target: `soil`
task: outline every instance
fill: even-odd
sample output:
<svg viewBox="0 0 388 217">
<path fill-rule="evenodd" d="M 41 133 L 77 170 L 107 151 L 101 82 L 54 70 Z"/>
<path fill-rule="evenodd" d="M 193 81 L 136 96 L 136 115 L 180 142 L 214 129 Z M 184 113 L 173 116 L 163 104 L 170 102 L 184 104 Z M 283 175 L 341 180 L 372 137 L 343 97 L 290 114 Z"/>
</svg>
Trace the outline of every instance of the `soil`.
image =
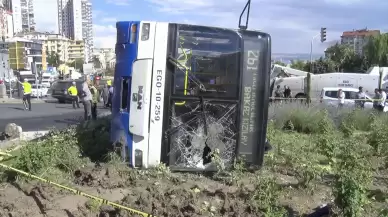
<svg viewBox="0 0 388 217">
<path fill-rule="evenodd" d="M 90 166 L 81 170 L 75 171 L 71 177 L 71 182 L 68 186 L 122 205 L 158 216 L 183 216 L 187 217 L 202 216 L 261 216 L 249 202 L 255 190 L 253 184 L 257 175 L 252 173 L 245 173 L 239 180 L 239 185 L 231 185 L 221 181 L 216 181 L 212 178 L 203 175 L 190 173 L 172 173 L 154 170 L 142 171 L 129 169 L 125 166 L 109 165 Z M 118 216 L 127 217 L 136 215 L 105 205 L 101 205 L 97 202 L 44 183 L 35 181 L 19 181 L 12 184 L 2 184 L 0 188 L 0 198 L 7 198 L 0 201 L 0 216 L 27 217 L 44 216 L 55 217 L 72 216 L 76 217 L 87 216 Z M 330 188 L 323 185 L 316 185 L 319 193 L 313 194 L 306 190 L 301 190 L 292 186 L 296 185 L 297 181 L 294 177 L 278 173 L 276 177 L 277 183 L 284 187 L 281 196 L 281 203 L 288 211 L 291 217 L 313 212 L 313 209 L 323 204 L 330 202 Z"/>
</svg>

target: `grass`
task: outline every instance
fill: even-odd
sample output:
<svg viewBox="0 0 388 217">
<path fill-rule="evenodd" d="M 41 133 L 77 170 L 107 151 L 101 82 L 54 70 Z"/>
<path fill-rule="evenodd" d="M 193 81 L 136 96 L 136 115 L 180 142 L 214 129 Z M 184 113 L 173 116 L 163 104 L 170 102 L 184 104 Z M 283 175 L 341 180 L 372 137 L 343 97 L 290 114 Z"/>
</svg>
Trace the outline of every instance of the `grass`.
<svg viewBox="0 0 388 217">
<path fill-rule="evenodd" d="M 330 216 L 356 217 L 361 216 L 379 217 L 388 216 L 388 116 L 370 111 L 336 110 L 338 109 L 325 110 L 317 106 L 307 107 L 301 104 L 295 103 L 270 106 L 270 121 L 268 125 L 268 137 L 274 147 L 265 157 L 265 166 L 259 171 L 249 173 L 242 162 L 238 159 L 231 170 L 220 171 L 214 175 L 171 173 L 164 164 L 148 170 L 133 170 L 126 167 L 112 150 L 108 141 L 109 129 L 109 119 L 103 119 L 87 127 L 82 125 L 59 132 L 54 131 L 43 140 L 29 144 L 17 151 L 18 158 L 6 163 L 22 170 L 74 186 L 95 186 L 99 189 L 131 189 L 119 202 L 141 210 L 151 210 L 159 216 L 272 216 L 276 217 L 287 216 L 304 216 L 310 213 L 319 205 L 329 204 Z M 17 174 L 6 172 L 3 176 L 3 182 L 26 182 L 36 186 L 36 183 L 20 178 Z M 102 212 L 100 205 L 94 201 L 85 201 L 86 210 L 95 213 Z M 118 216 L 126 216 L 125 212 L 110 210 Z M 85 174 L 85 170 L 91 173 Z"/>
</svg>

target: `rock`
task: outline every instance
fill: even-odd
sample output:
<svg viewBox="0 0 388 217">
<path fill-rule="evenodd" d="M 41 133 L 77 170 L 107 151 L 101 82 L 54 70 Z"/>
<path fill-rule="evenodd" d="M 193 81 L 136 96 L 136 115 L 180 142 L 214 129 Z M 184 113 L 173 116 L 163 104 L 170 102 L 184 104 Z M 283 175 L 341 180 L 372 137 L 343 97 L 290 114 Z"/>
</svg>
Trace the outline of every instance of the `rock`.
<svg viewBox="0 0 388 217">
<path fill-rule="evenodd" d="M 10 123 L 6 125 L 5 130 L 4 132 L 9 139 L 11 139 L 20 138 L 22 135 L 22 128 L 14 123 Z"/>
</svg>

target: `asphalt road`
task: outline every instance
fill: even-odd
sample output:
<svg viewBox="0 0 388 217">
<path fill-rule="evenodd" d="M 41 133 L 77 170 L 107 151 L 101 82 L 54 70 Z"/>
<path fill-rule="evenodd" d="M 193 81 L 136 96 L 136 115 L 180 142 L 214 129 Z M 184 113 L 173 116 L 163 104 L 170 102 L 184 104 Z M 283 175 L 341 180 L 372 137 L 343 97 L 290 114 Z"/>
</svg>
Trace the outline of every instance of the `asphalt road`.
<svg viewBox="0 0 388 217">
<path fill-rule="evenodd" d="M 71 104 L 43 103 L 32 104 L 32 111 L 25 111 L 22 103 L 18 104 L 0 104 L 0 132 L 5 130 L 5 126 L 9 123 L 15 123 L 22 127 L 23 131 L 33 131 L 48 130 L 53 128 L 62 129 L 72 124 L 78 123 L 83 117 L 83 110 L 82 103 L 80 109 L 74 110 Z M 98 112 L 100 113 L 109 111 L 99 106 Z"/>
</svg>

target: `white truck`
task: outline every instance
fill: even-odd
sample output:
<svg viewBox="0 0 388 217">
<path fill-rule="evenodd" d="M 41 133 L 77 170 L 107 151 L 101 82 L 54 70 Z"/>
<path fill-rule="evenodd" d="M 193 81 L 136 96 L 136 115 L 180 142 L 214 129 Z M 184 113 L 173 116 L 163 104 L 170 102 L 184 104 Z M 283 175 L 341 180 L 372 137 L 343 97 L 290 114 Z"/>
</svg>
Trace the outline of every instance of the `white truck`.
<svg viewBox="0 0 388 217">
<path fill-rule="evenodd" d="M 311 98 L 319 98 L 322 88 L 327 87 L 342 87 L 357 88 L 362 86 L 365 91 L 370 94 L 374 94 L 374 89 L 379 87 L 380 79 L 381 79 L 382 88 L 388 88 L 388 67 L 372 67 L 365 73 L 342 73 L 338 72 L 314 75 L 311 75 Z M 292 98 L 305 98 L 306 96 L 305 92 L 307 85 L 307 71 L 306 74 L 298 76 L 293 77 L 286 74 L 286 78 L 283 73 L 279 73 L 274 70 L 273 69 L 271 77 L 272 77 L 271 89 L 272 97 L 277 86 L 280 85 L 282 90 L 285 86 L 289 86 L 292 92 Z M 380 75 L 380 69 L 382 73 L 380 77 Z"/>
</svg>

